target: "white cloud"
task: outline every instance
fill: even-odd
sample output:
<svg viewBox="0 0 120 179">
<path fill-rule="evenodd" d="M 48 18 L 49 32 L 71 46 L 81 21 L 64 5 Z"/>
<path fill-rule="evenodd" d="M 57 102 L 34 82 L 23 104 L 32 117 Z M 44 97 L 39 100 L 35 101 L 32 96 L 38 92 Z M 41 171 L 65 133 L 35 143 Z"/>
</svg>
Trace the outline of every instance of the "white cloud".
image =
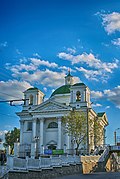
<svg viewBox="0 0 120 179">
<path fill-rule="evenodd" d="M 48 61 L 42 60 L 35 58 L 30 58 L 31 61 L 33 65 L 38 66 L 43 65 L 48 67 L 55 68 L 59 66 L 55 63 L 51 63 Z"/>
<path fill-rule="evenodd" d="M 106 80 L 108 77 L 107 73 L 112 73 L 114 69 L 118 68 L 118 60 L 114 60 L 114 62 L 102 62 L 101 60 L 94 56 L 94 54 L 90 53 L 89 54 L 85 53 L 84 53 L 77 55 L 73 55 L 68 53 L 62 52 L 58 54 L 58 57 L 64 60 L 66 60 L 70 61 L 72 65 L 77 64 L 77 65 L 86 64 L 89 69 L 88 69 L 81 67 L 76 67 L 77 70 L 83 72 L 86 78 L 89 79 L 93 80 L 98 81 L 98 76 L 102 76 L 102 81 Z"/>
<path fill-rule="evenodd" d="M 41 57 L 38 53 L 34 53 L 33 56 L 36 57 L 41 58 Z"/>
<path fill-rule="evenodd" d="M 47 92 L 47 88 L 45 87 L 42 89 L 46 92 Z"/>
<path fill-rule="evenodd" d="M 110 107 L 111 106 L 106 106 L 106 109 L 109 109 Z"/>
<path fill-rule="evenodd" d="M 111 90 L 110 89 L 106 90 L 104 90 L 104 97 L 106 97 L 109 101 L 113 102 L 116 106 L 116 107 L 120 109 L 120 87 L 118 84 L 118 86 Z"/>
<path fill-rule="evenodd" d="M 77 70 L 84 73 L 84 76 L 88 79 L 96 81 L 100 80 L 96 78 L 98 77 L 96 76 L 101 75 L 101 72 L 94 70 L 88 70 L 82 67 L 78 68 L 77 66 L 76 68 Z"/>
<path fill-rule="evenodd" d="M 103 70 L 108 72 L 111 73 L 112 73 L 112 69 L 117 68 L 118 68 L 117 62 L 116 61 L 112 63 L 103 62 L 99 59 L 97 59 L 92 53 L 86 54 L 88 53 L 84 53 L 80 55 L 73 56 L 73 55 L 62 52 L 58 54 L 58 57 L 65 60 L 71 61 L 72 64 L 84 63 L 88 65 L 90 67 L 92 67 L 96 69 L 103 69 Z"/>
<path fill-rule="evenodd" d="M 2 43 L 0 45 L 2 47 L 7 47 L 8 45 L 7 41 L 6 41 Z"/>
<path fill-rule="evenodd" d="M 8 131 L 6 130 L 2 131 L 0 131 L 0 138 L 4 137 L 5 135 Z"/>
<path fill-rule="evenodd" d="M 104 26 L 105 31 L 109 34 L 114 33 L 116 31 L 120 31 L 120 13 L 116 12 L 112 12 L 114 13 L 104 14 L 100 14 L 100 16 L 101 16 L 103 21 L 102 25 Z"/>
<path fill-rule="evenodd" d="M 71 54 L 75 54 L 76 53 L 76 49 L 74 48 L 67 48 L 67 51 Z"/>
<path fill-rule="evenodd" d="M 92 104 L 92 107 L 102 107 L 102 105 L 98 103 L 94 104 Z"/>
<path fill-rule="evenodd" d="M 33 83 L 38 82 L 36 83 L 41 84 L 48 87 L 48 86 L 51 87 L 57 87 L 63 84 L 64 84 L 64 80 L 65 74 L 61 72 L 55 72 L 48 69 L 44 70 L 46 71 L 40 70 L 38 70 L 32 73 L 26 72 L 18 72 L 13 74 L 13 76 L 17 78 L 22 78 L 20 79 L 25 80 L 31 83 Z"/>
<path fill-rule="evenodd" d="M 19 49 L 16 49 L 16 53 L 19 55 L 23 54 L 22 53 L 22 51 L 21 53 Z"/>
<path fill-rule="evenodd" d="M 6 68 L 10 70 L 15 74 L 19 73 L 21 70 L 21 72 L 25 72 L 25 74 L 27 70 L 27 72 L 32 71 L 30 72 L 35 71 L 40 67 L 38 66 L 46 66 L 51 68 L 55 68 L 59 66 L 55 63 L 51 63 L 48 61 L 42 60 L 35 58 L 27 58 L 29 59 L 23 58 L 25 59 L 20 59 L 20 64 L 18 65 L 11 65 L 10 63 L 6 63 Z"/>
<path fill-rule="evenodd" d="M 25 81 L 20 81 L 22 82 L 15 80 L 9 80 L 7 81 L 0 81 L 0 89 L 1 93 L 0 94 L 0 98 L 5 99 L 3 100 L 7 100 L 10 99 L 8 100 L 15 99 L 22 99 L 23 97 L 23 92 L 27 89 L 31 87 L 32 87 L 29 83 Z"/>
<path fill-rule="evenodd" d="M 115 39 L 111 41 L 113 45 L 120 46 L 120 38 L 116 38 L 118 39 Z"/>
<path fill-rule="evenodd" d="M 94 98 L 99 98 L 103 97 L 103 93 L 100 91 L 91 91 L 91 97 Z"/>
</svg>

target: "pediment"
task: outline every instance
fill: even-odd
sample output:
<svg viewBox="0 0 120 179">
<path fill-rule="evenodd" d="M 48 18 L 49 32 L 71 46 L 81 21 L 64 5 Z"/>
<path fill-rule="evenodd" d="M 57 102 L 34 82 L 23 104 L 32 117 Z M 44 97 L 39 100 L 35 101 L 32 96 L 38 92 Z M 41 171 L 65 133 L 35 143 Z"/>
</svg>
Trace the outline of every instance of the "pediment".
<svg viewBox="0 0 120 179">
<path fill-rule="evenodd" d="M 54 111 L 69 110 L 70 109 L 69 106 L 67 106 L 63 104 L 53 101 L 48 100 L 48 101 L 45 102 L 41 104 L 32 110 L 32 112 L 41 112 Z"/>
</svg>

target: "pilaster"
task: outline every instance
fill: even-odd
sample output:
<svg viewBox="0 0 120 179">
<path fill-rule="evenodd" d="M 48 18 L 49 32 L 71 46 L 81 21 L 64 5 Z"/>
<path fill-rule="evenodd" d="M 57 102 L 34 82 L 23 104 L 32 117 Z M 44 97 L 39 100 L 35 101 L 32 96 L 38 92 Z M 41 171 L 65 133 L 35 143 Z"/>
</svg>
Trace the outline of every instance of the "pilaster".
<svg viewBox="0 0 120 179">
<path fill-rule="evenodd" d="M 61 118 L 58 118 L 58 141 L 57 148 L 60 149 L 61 149 L 61 128 L 62 130 L 61 123 Z"/>
</svg>

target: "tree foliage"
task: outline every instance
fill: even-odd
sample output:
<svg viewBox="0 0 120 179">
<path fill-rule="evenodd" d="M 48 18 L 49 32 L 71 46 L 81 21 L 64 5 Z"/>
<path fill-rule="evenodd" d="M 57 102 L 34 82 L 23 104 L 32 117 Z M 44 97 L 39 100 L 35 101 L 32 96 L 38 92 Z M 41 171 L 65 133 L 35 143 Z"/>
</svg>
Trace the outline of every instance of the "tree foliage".
<svg viewBox="0 0 120 179">
<path fill-rule="evenodd" d="M 13 130 L 9 131 L 5 134 L 5 140 L 4 147 L 10 146 L 11 148 L 11 154 L 13 152 L 14 144 L 14 143 L 19 141 L 20 139 L 20 129 L 17 129 L 16 126 Z"/>
<path fill-rule="evenodd" d="M 80 143 L 85 141 L 87 136 L 87 120 L 83 112 L 81 111 L 70 111 L 70 113 L 68 115 L 63 117 L 63 121 L 65 124 L 65 130 L 67 134 L 68 132 L 68 135 L 72 136 L 72 139 L 75 144 L 76 142 L 76 153 L 78 153 L 78 150 Z"/>
<path fill-rule="evenodd" d="M 89 127 L 90 125 L 89 130 L 91 136 L 94 136 L 94 145 L 97 146 L 98 146 L 100 142 L 102 137 L 103 137 L 103 128 L 100 123 L 100 122 L 101 121 L 96 118 L 93 122 L 93 120 L 89 120 Z"/>
</svg>

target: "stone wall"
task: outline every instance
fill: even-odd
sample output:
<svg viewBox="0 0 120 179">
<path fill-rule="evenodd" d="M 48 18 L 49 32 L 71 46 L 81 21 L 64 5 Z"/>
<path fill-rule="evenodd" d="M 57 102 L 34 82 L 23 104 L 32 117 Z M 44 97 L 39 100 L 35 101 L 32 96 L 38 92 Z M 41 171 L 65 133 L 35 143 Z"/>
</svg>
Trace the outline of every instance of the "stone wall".
<svg viewBox="0 0 120 179">
<path fill-rule="evenodd" d="M 75 164 L 77 165 L 72 165 L 59 167 L 55 167 L 47 169 L 36 170 L 22 171 L 17 170 L 15 171 L 10 171 L 9 174 L 9 179 L 25 179 L 23 178 L 28 179 L 51 179 L 57 177 L 68 175 L 79 174 L 77 173 L 82 173 L 82 164 Z"/>
</svg>

